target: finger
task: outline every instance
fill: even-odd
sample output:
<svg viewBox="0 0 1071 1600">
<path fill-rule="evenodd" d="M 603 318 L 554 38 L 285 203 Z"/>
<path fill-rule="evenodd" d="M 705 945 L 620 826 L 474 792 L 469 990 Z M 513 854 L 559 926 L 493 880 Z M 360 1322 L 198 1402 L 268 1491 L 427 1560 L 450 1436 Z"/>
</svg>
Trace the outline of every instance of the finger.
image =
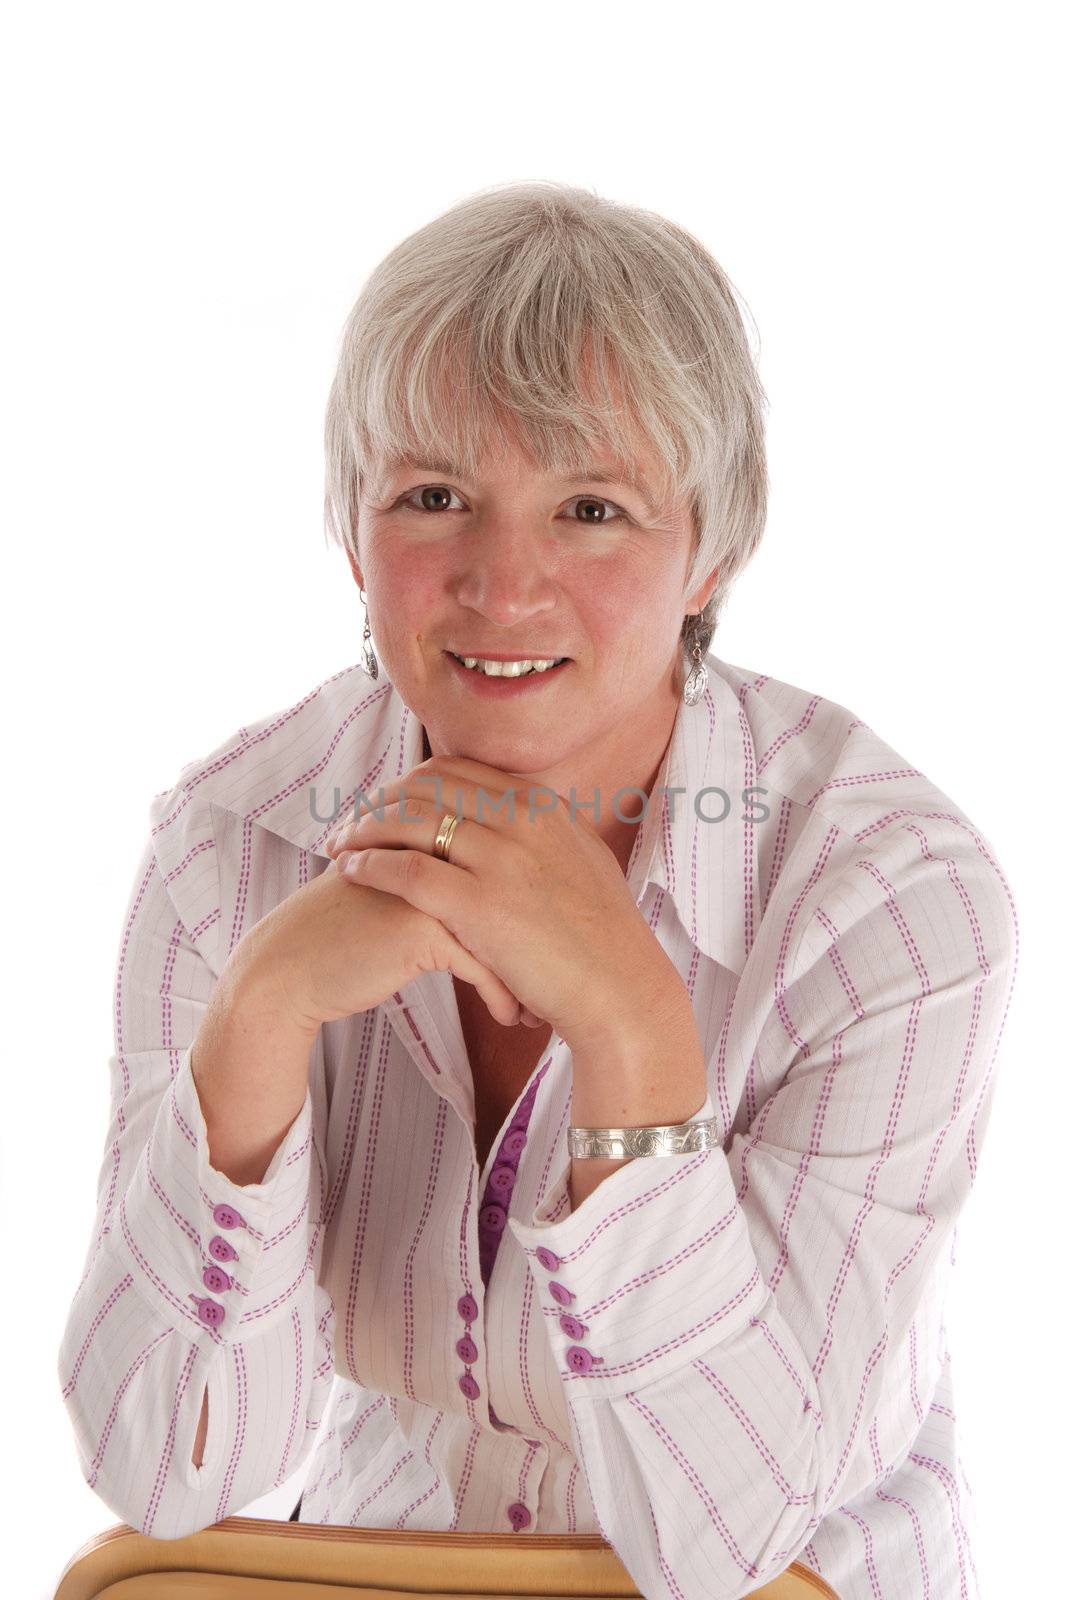
<svg viewBox="0 0 1071 1600">
<path fill-rule="evenodd" d="M 374 803 L 366 809 L 362 803 L 360 822 L 371 816 L 382 822 L 384 815 L 406 822 L 410 819 L 433 818 L 436 826 L 445 814 L 452 813 L 495 831 L 516 833 L 521 822 L 536 823 L 541 813 L 556 810 L 563 802 L 556 792 L 543 785 L 536 784 L 472 764 L 498 781 L 480 782 L 452 773 L 430 773 L 392 780 L 376 792 Z"/>
<path fill-rule="evenodd" d="M 450 840 L 448 863 L 467 869 L 473 875 L 486 875 L 507 865 L 506 851 L 513 860 L 524 845 L 516 837 L 478 822 L 473 815 L 439 809 L 433 803 L 407 795 L 404 799 L 404 814 L 399 803 L 386 806 L 381 817 L 367 813 L 356 823 L 349 823 L 335 839 L 334 858 L 341 872 L 356 871 L 349 867 L 348 853 L 359 854 L 373 849 L 418 851 L 435 860 L 444 859 L 435 851 L 435 842 L 445 816 L 453 814 L 459 817 Z"/>
<path fill-rule="evenodd" d="M 322 847 L 329 856 L 333 856 L 337 851 L 343 835 L 353 828 L 358 819 L 352 806 L 340 811 L 328 827 L 322 842 Z"/>
<path fill-rule="evenodd" d="M 452 856 L 449 862 L 419 849 L 389 848 L 368 846 L 340 855 L 336 860 L 336 870 L 347 880 L 395 894 L 416 908 L 433 917 L 469 947 L 477 943 L 485 908 L 482 902 L 485 894 L 479 879 Z"/>
<path fill-rule="evenodd" d="M 430 799 L 406 795 L 363 812 L 359 818 L 349 818 L 330 837 L 331 853 L 337 858 L 342 852 L 374 846 L 400 846 L 432 852 L 440 823 L 451 808 L 436 807 Z"/>
<path fill-rule="evenodd" d="M 368 848 L 350 852 L 336 869 L 346 878 L 396 895 L 435 919 L 452 945 L 449 970 L 478 989 L 492 1015 L 505 1026 L 515 1026 L 520 1020 L 522 1007 L 513 993 L 493 971 L 478 960 L 454 930 L 450 920 L 451 909 L 456 919 L 460 892 L 474 904 L 479 915 L 479 887 L 473 875 L 419 851 Z"/>
<path fill-rule="evenodd" d="M 435 841 L 444 814 L 430 805 L 407 796 L 404 803 L 404 815 L 399 804 L 388 805 L 379 817 L 369 813 L 356 822 L 349 822 L 335 837 L 333 854 L 340 871 L 346 871 L 350 851 L 355 853 L 374 848 L 403 848 L 435 855 Z M 455 864 L 461 864 L 450 850 Z"/>
<path fill-rule="evenodd" d="M 476 761 L 466 757 L 440 755 L 432 757 L 395 778 L 387 780 L 387 789 L 417 779 L 424 787 L 438 775 L 446 784 L 456 781 L 481 786 L 491 792 L 497 792 L 510 783 L 526 784 L 527 780 L 524 775 Z"/>
<path fill-rule="evenodd" d="M 503 1025 L 510 1026 L 516 1025 L 520 1017 L 521 1007 L 515 996 L 495 973 L 478 961 L 464 946 L 447 934 L 454 948 L 448 968 L 457 978 L 474 986 L 479 993 L 492 1016 Z"/>
</svg>

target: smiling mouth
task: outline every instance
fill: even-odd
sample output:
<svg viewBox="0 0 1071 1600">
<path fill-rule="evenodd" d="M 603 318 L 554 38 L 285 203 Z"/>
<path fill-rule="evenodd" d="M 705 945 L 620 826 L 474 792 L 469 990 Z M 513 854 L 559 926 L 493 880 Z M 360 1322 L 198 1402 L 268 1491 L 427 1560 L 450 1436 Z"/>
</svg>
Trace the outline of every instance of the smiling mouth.
<svg viewBox="0 0 1071 1600">
<path fill-rule="evenodd" d="M 448 649 L 447 654 L 465 670 L 490 678 L 516 679 L 553 672 L 571 659 L 565 656 L 558 658 L 520 658 L 513 661 L 499 660 L 472 656 L 463 657 Z"/>
</svg>

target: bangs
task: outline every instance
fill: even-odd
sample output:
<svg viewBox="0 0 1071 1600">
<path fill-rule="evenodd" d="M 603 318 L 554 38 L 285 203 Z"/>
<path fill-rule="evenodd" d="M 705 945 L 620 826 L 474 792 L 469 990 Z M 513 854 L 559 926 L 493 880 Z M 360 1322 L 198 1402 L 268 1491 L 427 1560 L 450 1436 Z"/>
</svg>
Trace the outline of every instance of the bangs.
<svg viewBox="0 0 1071 1600">
<path fill-rule="evenodd" d="M 467 339 L 446 332 L 436 341 L 384 352 L 366 396 L 355 396 L 359 457 L 363 464 L 362 485 L 377 494 L 387 476 L 412 463 L 474 482 L 486 466 L 506 455 L 517 455 L 532 467 L 560 479 L 611 479 L 632 486 L 653 520 L 663 519 L 683 491 L 673 466 L 685 456 L 684 440 L 674 439 L 668 461 L 664 423 L 654 438 L 634 384 L 595 333 L 569 359 L 550 369 L 543 358 L 546 343 L 518 346 Z"/>
</svg>

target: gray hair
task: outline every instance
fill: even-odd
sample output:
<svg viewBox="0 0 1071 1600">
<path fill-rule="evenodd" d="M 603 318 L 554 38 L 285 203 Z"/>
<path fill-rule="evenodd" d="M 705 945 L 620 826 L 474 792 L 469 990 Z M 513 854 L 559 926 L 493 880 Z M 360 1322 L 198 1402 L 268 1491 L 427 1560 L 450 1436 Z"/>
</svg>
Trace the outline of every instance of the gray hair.
<svg viewBox="0 0 1071 1600">
<path fill-rule="evenodd" d="M 765 526 L 768 488 L 763 419 L 765 399 L 731 281 L 704 246 L 686 230 L 654 212 L 613 202 L 586 189 L 540 180 L 492 186 L 471 195 L 399 243 L 370 274 L 345 324 L 325 421 L 327 537 L 358 559 L 359 501 L 377 463 L 447 459 L 474 480 L 491 437 L 507 442 L 497 411 L 505 412 L 524 449 L 549 474 L 580 476 L 607 439 L 628 471 L 636 472 L 635 443 L 648 447 L 662 474 L 656 506 L 684 498 L 693 516 L 693 556 L 686 594 L 719 568 L 716 588 L 699 618 L 687 618 L 681 635 L 707 649 L 730 586 L 753 556 Z"/>
</svg>

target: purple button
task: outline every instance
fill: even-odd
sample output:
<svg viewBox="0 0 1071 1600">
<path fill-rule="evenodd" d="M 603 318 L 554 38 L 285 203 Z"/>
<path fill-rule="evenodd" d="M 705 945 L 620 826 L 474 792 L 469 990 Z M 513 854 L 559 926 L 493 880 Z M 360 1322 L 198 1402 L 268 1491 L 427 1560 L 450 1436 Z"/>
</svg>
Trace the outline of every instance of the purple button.
<svg viewBox="0 0 1071 1600">
<path fill-rule="evenodd" d="M 577 1345 L 573 1345 L 566 1351 L 566 1359 L 567 1363 L 573 1371 L 585 1373 L 591 1370 L 594 1363 L 594 1359 L 589 1350 Z"/>
<path fill-rule="evenodd" d="M 521 1128 L 516 1128 L 504 1137 L 499 1152 L 515 1160 L 520 1156 L 527 1142 L 527 1132 Z"/>
<path fill-rule="evenodd" d="M 496 1165 L 488 1178 L 488 1186 L 500 1199 L 508 1199 L 516 1180 L 517 1174 L 512 1167 L 505 1165 Z"/>
<path fill-rule="evenodd" d="M 552 1281 L 548 1286 L 550 1293 L 559 1305 L 565 1306 L 571 1304 L 575 1298 L 574 1294 L 558 1281 Z"/>
<path fill-rule="evenodd" d="M 572 1315 L 565 1314 L 560 1317 L 560 1325 L 565 1333 L 572 1339 L 583 1339 L 588 1327 Z"/>
<path fill-rule="evenodd" d="M 527 1507 L 521 1502 L 515 1502 L 509 1506 L 507 1513 L 514 1530 L 519 1531 L 529 1526 L 531 1522 L 531 1514 Z"/>
<path fill-rule="evenodd" d="M 225 1203 L 219 1203 L 213 1209 L 212 1216 L 219 1226 L 229 1229 L 246 1226 L 244 1218 L 233 1208 Z"/>
<path fill-rule="evenodd" d="M 220 1268 L 215 1266 L 209 1266 L 203 1270 L 202 1279 L 206 1287 L 218 1293 L 226 1290 L 232 1287 L 233 1279 Z"/>
<path fill-rule="evenodd" d="M 545 1247 L 538 1247 L 535 1253 L 540 1264 L 550 1271 L 557 1270 L 561 1264 L 560 1259 L 554 1252 Z"/>
<path fill-rule="evenodd" d="M 458 1386 L 468 1399 L 476 1399 L 479 1395 L 481 1391 L 477 1382 L 471 1373 L 466 1373 L 458 1379 Z"/>
<path fill-rule="evenodd" d="M 507 1212 L 501 1207 L 493 1202 L 481 1208 L 479 1215 L 479 1226 L 490 1234 L 501 1234 L 507 1219 Z"/>
<path fill-rule="evenodd" d="M 216 1235 L 209 1241 L 208 1252 L 216 1261 L 223 1262 L 238 1260 L 238 1254 L 231 1244 L 220 1236 Z"/>
<path fill-rule="evenodd" d="M 474 1322 L 478 1317 L 478 1304 L 474 1297 L 467 1292 L 457 1300 L 457 1310 L 463 1321 L 467 1324 Z"/>
<path fill-rule="evenodd" d="M 478 1348 L 473 1340 L 466 1334 L 455 1343 L 455 1350 L 462 1360 L 468 1363 L 474 1362 L 478 1355 Z"/>
<path fill-rule="evenodd" d="M 218 1303 L 210 1299 L 192 1296 L 196 1304 L 198 1317 L 207 1327 L 217 1327 L 224 1321 L 226 1314 L 225 1308 Z"/>
</svg>

